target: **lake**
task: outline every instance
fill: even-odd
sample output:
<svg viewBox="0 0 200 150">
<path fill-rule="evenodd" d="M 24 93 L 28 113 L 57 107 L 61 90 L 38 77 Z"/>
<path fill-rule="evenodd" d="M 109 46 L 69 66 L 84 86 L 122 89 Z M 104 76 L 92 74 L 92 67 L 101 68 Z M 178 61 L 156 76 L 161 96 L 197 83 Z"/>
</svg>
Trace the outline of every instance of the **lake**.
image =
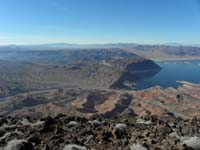
<svg viewBox="0 0 200 150">
<path fill-rule="evenodd" d="M 136 83 L 135 90 L 145 89 L 150 87 L 157 86 L 157 85 L 165 88 L 168 87 L 177 87 L 181 84 L 175 81 L 178 81 L 176 80 L 182 81 L 186 81 L 194 83 L 200 83 L 200 60 L 178 60 L 174 61 L 158 61 L 156 62 L 162 69 L 159 71 L 150 75 L 149 74 L 145 76 L 145 75 L 139 80 Z"/>
</svg>

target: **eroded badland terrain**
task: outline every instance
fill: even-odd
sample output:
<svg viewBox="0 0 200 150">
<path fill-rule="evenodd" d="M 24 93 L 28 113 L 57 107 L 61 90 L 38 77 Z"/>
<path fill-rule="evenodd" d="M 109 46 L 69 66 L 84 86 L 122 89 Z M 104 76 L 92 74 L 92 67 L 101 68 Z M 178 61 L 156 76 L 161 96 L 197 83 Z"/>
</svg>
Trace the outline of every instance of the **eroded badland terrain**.
<svg viewBox="0 0 200 150">
<path fill-rule="evenodd" d="M 13 50 L 1 51 L 0 72 L 0 148 L 7 150 L 25 150 L 33 149 L 40 150 L 74 150 L 72 149 L 81 150 L 91 149 L 100 150 L 110 149 L 117 150 L 147 150 L 162 149 L 167 150 L 200 149 L 200 85 L 182 81 L 178 81 L 182 84 L 177 88 L 168 87 L 164 88 L 158 86 L 142 90 L 133 90 L 137 80 L 140 80 L 144 74 L 156 74 L 161 68 L 151 60 L 135 54 L 129 51 L 112 48 L 113 49 L 67 50 L 35 51 Z"/>
</svg>

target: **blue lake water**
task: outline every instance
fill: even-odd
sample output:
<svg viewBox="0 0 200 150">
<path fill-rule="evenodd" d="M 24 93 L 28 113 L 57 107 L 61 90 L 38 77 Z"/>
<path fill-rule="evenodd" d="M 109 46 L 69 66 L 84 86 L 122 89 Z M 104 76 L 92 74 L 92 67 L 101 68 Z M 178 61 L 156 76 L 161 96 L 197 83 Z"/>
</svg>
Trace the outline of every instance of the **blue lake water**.
<svg viewBox="0 0 200 150">
<path fill-rule="evenodd" d="M 144 76 L 139 80 L 136 82 L 136 86 L 135 89 L 138 90 L 147 88 L 155 86 L 168 87 L 177 87 L 181 84 L 176 82 L 177 80 L 182 81 L 186 81 L 194 83 L 200 83 L 200 60 L 177 60 L 179 61 L 174 61 L 160 62 L 162 61 L 155 62 L 162 68 L 160 71 L 153 73 L 150 75 Z"/>
</svg>

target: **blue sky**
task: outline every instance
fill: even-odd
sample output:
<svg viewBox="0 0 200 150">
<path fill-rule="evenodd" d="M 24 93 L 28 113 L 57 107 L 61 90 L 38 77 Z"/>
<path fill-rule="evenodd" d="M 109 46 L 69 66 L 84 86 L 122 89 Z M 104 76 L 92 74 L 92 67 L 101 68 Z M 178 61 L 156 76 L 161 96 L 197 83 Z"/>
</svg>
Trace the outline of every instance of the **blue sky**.
<svg viewBox="0 0 200 150">
<path fill-rule="evenodd" d="M 53 43 L 63 42 L 68 43 L 78 43 L 82 44 L 95 43 L 143 43 L 150 44 L 171 43 L 194 44 L 200 44 L 200 0 L 0 0 L 0 45 L 13 44 L 30 44 Z"/>
</svg>

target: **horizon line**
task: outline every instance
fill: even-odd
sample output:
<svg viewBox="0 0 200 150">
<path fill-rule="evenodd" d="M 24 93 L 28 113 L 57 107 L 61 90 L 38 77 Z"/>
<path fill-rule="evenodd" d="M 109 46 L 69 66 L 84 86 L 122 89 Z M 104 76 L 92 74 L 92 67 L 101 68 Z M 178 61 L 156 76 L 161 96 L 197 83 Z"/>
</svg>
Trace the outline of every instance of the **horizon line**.
<svg viewBox="0 0 200 150">
<path fill-rule="evenodd" d="M 124 44 L 142 45 L 159 45 L 174 46 L 200 46 L 200 44 L 195 44 L 197 43 L 192 44 L 188 44 L 187 42 L 187 44 L 171 42 L 172 43 L 168 42 L 170 43 L 142 43 L 126 42 L 117 42 L 101 43 L 76 43 L 60 42 L 51 42 L 47 43 L 36 43 L 30 44 L 32 43 L 28 44 L 29 43 L 25 44 L 0 44 L 0 46 L 38 46 L 42 45 L 40 46 L 51 45 L 56 45 L 56 44 L 60 45 L 58 44 L 63 45 L 75 45 L 79 46 L 83 45 L 81 46 L 97 45 L 109 45 Z"/>
</svg>

